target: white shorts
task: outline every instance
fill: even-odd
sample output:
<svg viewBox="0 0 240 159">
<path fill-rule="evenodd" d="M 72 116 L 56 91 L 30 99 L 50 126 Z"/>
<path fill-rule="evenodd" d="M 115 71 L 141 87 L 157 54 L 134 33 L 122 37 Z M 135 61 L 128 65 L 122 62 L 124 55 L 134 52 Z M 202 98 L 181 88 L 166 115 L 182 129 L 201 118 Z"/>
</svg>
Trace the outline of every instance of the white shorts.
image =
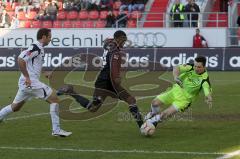
<svg viewBox="0 0 240 159">
<path fill-rule="evenodd" d="M 51 88 L 45 84 L 42 83 L 42 86 L 43 87 L 34 89 L 30 88 L 19 88 L 15 98 L 13 102 L 14 103 L 20 103 L 20 102 L 29 100 L 34 97 L 35 98 L 42 99 L 46 100 L 52 93 L 53 92 Z"/>
</svg>

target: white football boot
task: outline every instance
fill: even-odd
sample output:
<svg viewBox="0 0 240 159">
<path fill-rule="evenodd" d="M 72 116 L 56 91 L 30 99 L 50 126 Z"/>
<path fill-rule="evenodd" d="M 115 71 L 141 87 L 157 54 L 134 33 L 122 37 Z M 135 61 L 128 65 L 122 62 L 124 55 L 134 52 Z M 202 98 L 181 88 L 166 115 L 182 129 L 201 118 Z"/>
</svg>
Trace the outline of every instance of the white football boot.
<svg viewBox="0 0 240 159">
<path fill-rule="evenodd" d="M 61 130 L 55 131 L 52 132 L 52 136 L 55 136 L 66 137 L 70 136 L 72 133 L 73 132 L 68 132 L 64 130 L 60 129 Z"/>
</svg>

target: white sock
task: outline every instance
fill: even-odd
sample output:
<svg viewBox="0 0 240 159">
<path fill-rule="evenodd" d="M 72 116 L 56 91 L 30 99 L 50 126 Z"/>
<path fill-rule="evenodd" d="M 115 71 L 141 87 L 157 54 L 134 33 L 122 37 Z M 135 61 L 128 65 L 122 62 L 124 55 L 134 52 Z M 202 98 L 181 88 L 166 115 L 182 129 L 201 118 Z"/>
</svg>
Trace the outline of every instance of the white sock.
<svg viewBox="0 0 240 159">
<path fill-rule="evenodd" d="M 148 120 L 152 123 L 153 123 L 161 121 L 161 116 L 158 114 L 154 116 L 150 119 Z"/>
<path fill-rule="evenodd" d="M 160 107 L 157 105 L 151 105 L 151 111 L 153 114 L 157 114 L 160 113 Z"/>
<path fill-rule="evenodd" d="M 0 120 L 2 120 L 8 115 L 13 112 L 11 105 L 9 105 L 5 107 L 0 110 Z"/>
<path fill-rule="evenodd" d="M 57 103 L 51 103 L 50 106 L 50 112 L 52 124 L 52 129 L 55 133 L 55 131 L 59 131 L 60 130 L 60 126 L 59 111 L 59 104 Z"/>
</svg>

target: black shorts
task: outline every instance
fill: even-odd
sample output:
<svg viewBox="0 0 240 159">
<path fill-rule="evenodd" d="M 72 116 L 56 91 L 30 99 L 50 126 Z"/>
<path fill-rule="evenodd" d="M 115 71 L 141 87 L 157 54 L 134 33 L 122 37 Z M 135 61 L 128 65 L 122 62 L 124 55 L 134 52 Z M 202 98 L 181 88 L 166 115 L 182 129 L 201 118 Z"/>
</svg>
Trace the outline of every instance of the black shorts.
<svg viewBox="0 0 240 159">
<path fill-rule="evenodd" d="M 96 79 L 98 80 L 95 83 L 95 87 L 94 96 L 99 97 L 97 96 L 103 97 L 104 100 L 105 98 L 105 97 L 109 96 L 113 98 L 120 98 L 118 99 L 126 101 L 130 96 L 131 98 L 131 95 L 121 86 L 113 86 L 111 80 Z"/>
</svg>

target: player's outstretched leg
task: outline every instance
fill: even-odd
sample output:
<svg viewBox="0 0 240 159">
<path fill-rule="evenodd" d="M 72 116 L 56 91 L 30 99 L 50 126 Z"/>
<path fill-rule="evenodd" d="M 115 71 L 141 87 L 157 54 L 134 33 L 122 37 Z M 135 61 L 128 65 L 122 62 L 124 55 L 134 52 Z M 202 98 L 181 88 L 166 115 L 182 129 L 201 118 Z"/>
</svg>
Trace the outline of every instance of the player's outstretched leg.
<svg viewBox="0 0 240 159">
<path fill-rule="evenodd" d="M 17 103 L 13 103 L 9 105 L 6 106 L 0 110 L 0 122 L 1 122 L 10 114 L 14 112 L 19 111 L 22 107 L 24 105 L 25 101 L 24 101 Z"/>
<path fill-rule="evenodd" d="M 72 133 L 73 132 L 68 132 L 60 128 L 60 124 L 59 111 L 59 100 L 54 92 L 53 92 L 47 100 L 50 104 L 50 113 L 52 124 L 52 135 L 55 136 L 66 137 L 71 135 Z"/>
<path fill-rule="evenodd" d="M 151 109 L 149 113 L 144 117 L 144 120 L 148 121 L 147 120 L 152 118 L 155 117 L 155 118 L 160 116 L 155 116 L 158 115 L 160 113 L 160 109 L 163 105 L 163 104 L 159 99 L 155 98 L 152 102 L 151 105 Z M 158 122 L 152 122 L 156 128 Z M 160 119 L 159 120 L 160 122 Z"/>
<path fill-rule="evenodd" d="M 140 129 L 143 123 L 143 119 L 141 113 L 139 111 L 138 107 L 136 103 L 136 99 L 134 97 L 130 96 L 126 99 L 126 101 L 129 105 L 129 110 L 131 114 L 132 114 L 136 121 L 138 126 L 139 126 Z"/>
<path fill-rule="evenodd" d="M 146 121 L 148 121 L 155 125 L 156 126 L 158 122 L 160 122 L 164 120 L 165 120 L 178 112 L 178 111 L 175 106 L 171 106 L 169 107 L 159 114 L 155 115 L 151 118 Z"/>
<path fill-rule="evenodd" d="M 90 101 L 86 98 L 78 94 L 74 91 L 73 86 L 69 85 L 66 85 L 62 87 L 57 90 L 57 94 L 58 96 L 63 95 L 69 95 L 73 97 L 82 107 L 87 108 L 88 108 L 89 104 L 90 106 Z"/>
</svg>

